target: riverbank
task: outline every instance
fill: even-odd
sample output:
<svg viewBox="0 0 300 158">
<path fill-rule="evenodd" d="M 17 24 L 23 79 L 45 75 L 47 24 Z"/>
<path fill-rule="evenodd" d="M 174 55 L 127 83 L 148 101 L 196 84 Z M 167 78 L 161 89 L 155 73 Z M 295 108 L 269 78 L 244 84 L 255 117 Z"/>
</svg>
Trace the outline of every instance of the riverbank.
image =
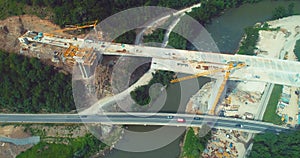
<svg viewBox="0 0 300 158">
<path fill-rule="evenodd" d="M 297 58 L 295 54 L 294 50 L 296 43 L 300 38 L 300 16 L 296 15 L 276 20 L 267 22 L 270 28 L 276 28 L 280 27 L 280 31 L 260 31 L 260 36 L 259 40 L 257 44 L 257 55 L 266 57 L 271 58 L 276 58 L 288 60 L 297 61 Z M 294 92 L 298 89 L 297 87 L 283 86 L 278 86 L 281 87 L 273 90 L 272 95 L 273 100 L 270 100 L 264 116 L 264 120 L 270 122 L 277 124 L 288 124 L 291 126 L 296 126 L 298 118 L 298 108 L 297 101 L 298 103 L 298 98 Z"/>
</svg>

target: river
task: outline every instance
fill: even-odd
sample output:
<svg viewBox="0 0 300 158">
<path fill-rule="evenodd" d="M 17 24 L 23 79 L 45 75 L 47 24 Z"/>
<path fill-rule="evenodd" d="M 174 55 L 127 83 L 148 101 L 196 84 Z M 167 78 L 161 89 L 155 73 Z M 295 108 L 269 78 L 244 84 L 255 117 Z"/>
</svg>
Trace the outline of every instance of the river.
<svg viewBox="0 0 300 158">
<path fill-rule="evenodd" d="M 247 4 L 243 5 L 238 8 L 230 9 L 223 14 L 219 17 L 214 18 L 210 24 L 206 26 L 207 31 L 210 33 L 212 37 L 215 41 L 220 51 L 220 52 L 233 53 L 237 50 L 240 41 L 243 34 L 244 27 L 251 26 L 258 22 L 268 21 L 272 16 L 272 12 L 276 7 L 281 6 L 287 7 L 290 3 L 294 2 L 295 5 L 294 10 L 296 13 L 300 13 L 300 1 L 263 1 L 256 4 Z"/>
<path fill-rule="evenodd" d="M 219 17 L 214 18 L 210 24 L 205 27 L 215 41 L 220 51 L 223 52 L 231 53 L 235 52 L 242 37 L 243 33 L 243 29 L 248 26 L 253 26 L 255 23 L 265 21 L 270 19 L 272 15 L 272 11 L 277 7 L 281 5 L 287 7 L 291 2 L 295 3 L 294 11 L 299 13 L 300 9 L 300 1 L 265 1 L 255 4 L 249 4 L 243 5 L 238 8 L 235 8 L 227 10 Z M 167 92 L 168 96 L 165 105 L 161 110 L 161 112 L 182 112 L 184 108 L 179 105 L 186 104 L 191 96 L 197 92 L 197 88 L 188 82 L 185 82 L 183 86 L 179 84 L 175 84 L 168 87 Z M 171 142 L 167 145 L 159 149 L 146 152 L 128 152 L 115 149 L 105 157 L 110 158 L 141 158 L 139 157 L 148 158 L 158 157 L 169 158 L 174 158 L 178 157 L 180 153 L 180 149 L 179 144 L 182 139 L 182 136 L 178 136 L 175 140 Z M 127 129 L 142 132 L 147 131 L 151 131 L 160 127 L 131 126 Z M 211 79 L 205 78 L 200 78 L 199 81 L 199 87 L 200 87 Z M 123 140 L 127 140 L 133 139 L 131 135 L 125 133 Z M 181 94 L 181 87 L 187 88 L 189 89 L 188 93 Z M 169 133 L 175 128 L 169 127 Z M 168 135 L 168 132 L 165 133 L 161 133 L 161 135 Z M 182 97 L 180 100 L 180 96 Z"/>
</svg>

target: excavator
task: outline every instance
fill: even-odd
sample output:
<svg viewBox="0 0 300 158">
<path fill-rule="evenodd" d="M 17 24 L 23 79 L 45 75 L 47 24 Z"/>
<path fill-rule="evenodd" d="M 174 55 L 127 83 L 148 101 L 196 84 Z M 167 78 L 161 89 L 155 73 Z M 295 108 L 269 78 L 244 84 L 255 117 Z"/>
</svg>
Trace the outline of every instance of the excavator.
<svg viewBox="0 0 300 158">
<path fill-rule="evenodd" d="M 175 83 L 190 79 L 197 78 L 199 77 L 208 75 L 213 74 L 220 72 L 225 72 L 224 77 L 224 79 L 218 91 L 216 98 L 210 111 L 209 110 L 209 114 L 214 115 L 215 115 L 215 109 L 223 92 L 228 79 L 232 70 L 241 68 L 245 66 L 246 66 L 246 64 L 242 62 L 231 61 L 229 62 L 228 62 L 225 68 L 218 69 L 208 70 L 205 72 L 199 73 L 189 76 L 184 77 L 171 80 L 170 83 Z"/>
<path fill-rule="evenodd" d="M 74 55 L 75 57 L 77 50 L 78 52 L 78 46 L 76 46 L 70 45 L 68 49 L 65 51 L 64 56 L 66 58 L 73 58 Z"/>
</svg>

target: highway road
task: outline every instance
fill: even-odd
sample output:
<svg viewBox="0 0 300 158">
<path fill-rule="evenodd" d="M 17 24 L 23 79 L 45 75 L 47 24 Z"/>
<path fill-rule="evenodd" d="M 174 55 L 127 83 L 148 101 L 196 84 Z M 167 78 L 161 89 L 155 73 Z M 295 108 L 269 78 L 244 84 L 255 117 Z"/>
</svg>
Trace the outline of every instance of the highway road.
<svg viewBox="0 0 300 158">
<path fill-rule="evenodd" d="M 107 124 L 130 125 L 155 125 L 178 126 L 187 126 L 200 127 L 204 124 L 208 125 L 215 128 L 230 129 L 243 131 L 257 133 L 268 131 L 279 132 L 289 130 L 289 128 L 276 125 L 269 123 L 251 120 L 244 120 L 233 118 L 218 117 L 214 116 L 202 115 L 180 114 L 162 113 L 157 113 L 153 114 L 149 113 L 107 113 L 103 114 L 88 115 L 66 114 L 0 114 L 0 122 L 3 123 L 100 123 Z M 186 122 L 177 122 L 177 118 L 184 118 Z M 173 118 L 168 118 L 168 116 L 173 116 Z M 242 127 L 238 126 L 242 124 Z"/>
<path fill-rule="evenodd" d="M 275 85 L 271 83 L 267 83 L 267 85 L 264 91 L 264 93 L 262 97 L 261 98 L 260 104 L 259 107 L 257 119 L 260 120 L 262 120 L 267 107 L 268 103 L 270 99 L 270 97 L 272 93 L 274 86 Z"/>
</svg>

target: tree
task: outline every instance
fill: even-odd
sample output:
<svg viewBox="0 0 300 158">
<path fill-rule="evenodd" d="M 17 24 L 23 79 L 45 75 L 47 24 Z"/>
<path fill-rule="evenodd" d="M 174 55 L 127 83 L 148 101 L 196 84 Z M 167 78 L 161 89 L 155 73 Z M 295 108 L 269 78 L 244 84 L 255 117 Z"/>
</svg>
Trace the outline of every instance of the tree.
<svg viewBox="0 0 300 158">
<path fill-rule="evenodd" d="M 40 7 L 45 5 L 44 0 L 32 0 L 34 6 L 35 5 L 40 6 Z"/>
<path fill-rule="evenodd" d="M 131 97 L 134 101 L 140 105 L 145 105 L 149 104 L 152 98 L 151 99 L 149 93 L 149 89 L 153 84 L 158 83 L 159 83 L 163 85 L 169 85 L 170 81 L 173 77 L 174 76 L 174 72 L 166 71 L 159 70 L 152 74 L 153 76 L 153 77 L 150 81 L 148 85 L 145 85 L 137 87 L 134 91 L 130 92 Z M 155 95 L 154 97 L 156 97 Z"/>
<path fill-rule="evenodd" d="M 273 12 L 272 19 L 277 19 L 282 18 L 286 16 L 287 16 L 287 12 L 285 8 L 283 6 L 279 6 L 278 8 L 277 6 Z"/>
<path fill-rule="evenodd" d="M 249 158 L 253 158 L 262 157 L 266 158 L 277 157 L 298 157 L 300 153 L 299 144 L 300 146 L 300 132 L 296 130 L 295 131 L 285 132 L 278 134 L 269 132 L 261 134 L 257 134 L 254 138 L 254 142 L 252 150 L 249 156 Z"/>
<path fill-rule="evenodd" d="M 288 6 L 288 15 L 293 15 L 294 13 L 294 9 L 295 3 L 290 3 Z"/>
<path fill-rule="evenodd" d="M 71 76 L 60 73 L 50 66 L 46 66 L 37 59 L 35 58 L 30 58 L 15 54 L 11 53 L 10 54 L 0 51 L 0 56 L 1 60 L 0 65 L 0 73 L 5 75 L 0 75 L 0 111 L 17 112 L 35 113 L 43 111 L 44 112 L 68 112 L 71 110 L 75 109 L 72 93 L 71 82 Z M 50 87 L 48 83 L 52 83 Z"/>
</svg>

